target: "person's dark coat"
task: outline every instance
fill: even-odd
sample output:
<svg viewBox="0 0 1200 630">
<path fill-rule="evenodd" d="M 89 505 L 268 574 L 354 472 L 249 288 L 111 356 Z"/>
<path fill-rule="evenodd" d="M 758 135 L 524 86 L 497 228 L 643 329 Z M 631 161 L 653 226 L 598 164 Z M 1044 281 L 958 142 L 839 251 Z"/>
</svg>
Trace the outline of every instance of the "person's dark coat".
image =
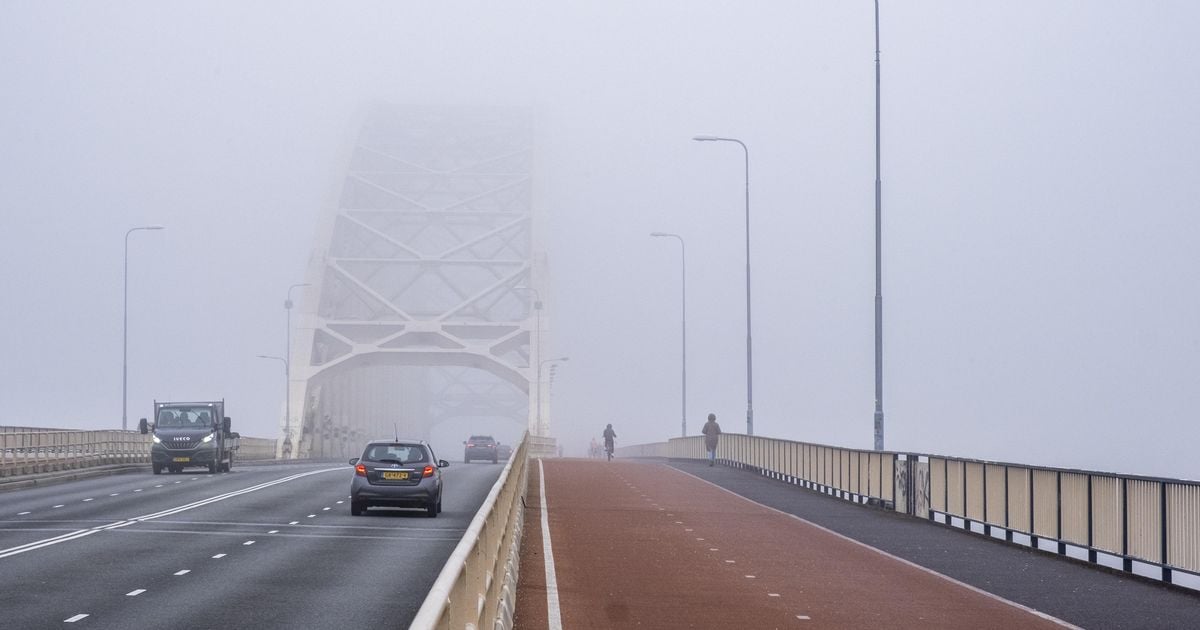
<svg viewBox="0 0 1200 630">
<path fill-rule="evenodd" d="M 721 432 L 719 425 L 715 420 L 709 419 L 703 427 L 702 433 L 705 437 L 705 446 L 707 450 L 714 450 L 717 448 L 719 436 Z"/>
</svg>

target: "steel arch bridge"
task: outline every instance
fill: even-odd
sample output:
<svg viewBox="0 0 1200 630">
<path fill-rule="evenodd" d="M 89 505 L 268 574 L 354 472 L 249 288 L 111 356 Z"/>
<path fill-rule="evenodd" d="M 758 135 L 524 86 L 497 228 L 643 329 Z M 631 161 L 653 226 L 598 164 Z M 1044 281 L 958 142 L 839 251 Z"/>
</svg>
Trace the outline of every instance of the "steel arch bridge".
<svg viewBox="0 0 1200 630">
<path fill-rule="evenodd" d="M 284 418 L 281 457 L 302 457 L 344 454 L 345 444 L 394 433 L 427 438 L 435 425 L 456 418 L 501 418 L 527 425 L 532 435 L 545 435 L 549 427 L 536 423 L 537 398 L 545 388 L 534 386 L 540 345 L 546 337 L 545 260 L 536 236 L 540 226 L 533 204 L 532 118 L 524 110 L 414 107 L 378 107 L 366 116 L 345 158 L 345 176 L 339 183 L 336 198 L 323 209 L 291 352 L 290 418 Z"/>
</svg>

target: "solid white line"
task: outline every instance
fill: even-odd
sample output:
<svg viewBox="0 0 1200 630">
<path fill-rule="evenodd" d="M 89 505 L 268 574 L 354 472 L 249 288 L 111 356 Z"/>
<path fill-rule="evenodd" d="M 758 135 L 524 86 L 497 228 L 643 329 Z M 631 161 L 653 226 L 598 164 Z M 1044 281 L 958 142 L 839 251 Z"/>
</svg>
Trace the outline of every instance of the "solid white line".
<svg viewBox="0 0 1200 630">
<path fill-rule="evenodd" d="M 690 473 L 670 466 L 665 466 L 670 470 L 693 478 L 748 503 L 794 519 L 817 529 L 901 563 L 982 595 L 1062 626 L 1076 630 L 1083 630 L 1077 626 L 1048 614 L 1007 599 L 933 570 L 859 541 L 798 516 L 757 502 Z"/>
<path fill-rule="evenodd" d="M 548 619 L 548 630 L 562 630 L 562 623 L 558 591 L 549 526 L 545 481 L 544 466 L 541 458 L 538 459 L 540 492 L 541 526 L 545 567 Z"/>
<path fill-rule="evenodd" d="M 57 536 L 5 549 L 0 550 L 0 558 L 4 558 L 47 546 L 86 536 L 95 533 L 100 530 L 94 529 L 78 530 Z"/>
<path fill-rule="evenodd" d="M 139 595 L 147 591 L 145 590 L 147 589 L 137 589 L 135 590 L 130 592 L 125 595 L 131 597 Z"/>
<path fill-rule="evenodd" d="M 177 576 L 181 576 L 186 574 L 190 572 L 190 570 L 186 569 L 185 569 L 174 573 L 173 575 Z"/>
<path fill-rule="evenodd" d="M 341 467 L 317 470 L 293 475 L 239 490 L 211 497 L 206 499 L 163 511 L 84 530 L 78 530 L 57 536 L 0 550 L 0 559 L 83 537 L 106 530 L 111 530 L 178 513 L 269 487 L 313 474 L 341 470 Z M 140 492 L 141 488 L 133 491 Z"/>
<path fill-rule="evenodd" d="M 89 614 L 78 614 L 64 620 L 65 623 L 74 623 L 83 619 L 89 616 Z"/>
</svg>

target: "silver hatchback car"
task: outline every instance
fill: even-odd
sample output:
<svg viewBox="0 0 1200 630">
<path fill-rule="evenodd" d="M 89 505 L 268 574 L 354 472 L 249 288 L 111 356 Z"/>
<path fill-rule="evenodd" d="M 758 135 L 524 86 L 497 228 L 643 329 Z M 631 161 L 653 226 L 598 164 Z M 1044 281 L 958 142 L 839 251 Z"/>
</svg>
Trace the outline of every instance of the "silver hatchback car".
<svg viewBox="0 0 1200 630">
<path fill-rule="evenodd" d="M 355 467 L 355 475 L 352 480 L 350 496 L 350 510 L 352 515 L 361 515 L 366 509 L 376 506 L 423 508 L 429 517 L 436 517 L 441 510 L 442 500 L 442 488 L 441 469 L 450 465 L 447 461 L 436 459 L 430 446 L 426 442 L 415 440 L 393 440 L 389 441 L 373 441 L 367 444 L 361 457 L 352 459 L 348 462 Z"/>
</svg>

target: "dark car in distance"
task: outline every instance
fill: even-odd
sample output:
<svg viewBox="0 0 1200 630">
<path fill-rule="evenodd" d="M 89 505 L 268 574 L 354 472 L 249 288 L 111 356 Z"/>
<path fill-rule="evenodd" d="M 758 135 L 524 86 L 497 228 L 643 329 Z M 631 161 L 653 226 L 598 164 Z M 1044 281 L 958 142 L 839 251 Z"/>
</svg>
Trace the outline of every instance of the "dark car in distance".
<svg viewBox="0 0 1200 630">
<path fill-rule="evenodd" d="M 469 463 L 473 460 L 489 460 L 493 463 L 498 463 L 498 458 L 497 449 L 498 443 L 491 435 L 472 435 L 468 440 L 464 442 L 464 463 Z"/>
<path fill-rule="evenodd" d="M 436 517 L 442 508 L 442 468 L 450 466 L 446 460 L 437 460 L 430 446 L 426 442 L 415 440 L 381 440 L 368 443 L 361 457 L 349 460 L 355 468 L 350 495 L 350 510 L 352 515 L 362 515 L 369 507 L 393 507 L 424 508 L 429 517 Z"/>
<path fill-rule="evenodd" d="M 497 444 L 497 455 L 500 460 L 508 460 L 512 455 L 512 446 L 507 444 Z"/>
</svg>

